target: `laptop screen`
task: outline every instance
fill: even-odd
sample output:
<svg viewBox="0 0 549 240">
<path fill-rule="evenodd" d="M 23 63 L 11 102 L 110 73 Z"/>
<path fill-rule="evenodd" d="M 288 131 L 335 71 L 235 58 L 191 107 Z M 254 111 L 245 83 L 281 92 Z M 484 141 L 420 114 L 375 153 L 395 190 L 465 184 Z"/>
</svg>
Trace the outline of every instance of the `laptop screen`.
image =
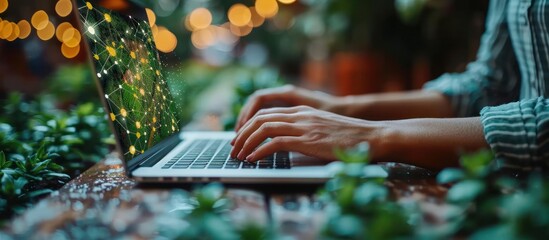
<svg viewBox="0 0 549 240">
<path fill-rule="evenodd" d="M 128 161 L 143 153 L 164 139 L 178 132 L 180 122 L 172 96 L 167 83 L 162 73 L 161 65 L 149 23 L 142 18 L 122 15 L 82 0 L 78 0 L 80 18 L 82 23 L 82 32 L 89 46 L 98 81 L 105 101 L 108 113 L 108 120 L 112 122 L 114 127 L 114 134 L 122 151 L 124 160 Z"/>
</svg>

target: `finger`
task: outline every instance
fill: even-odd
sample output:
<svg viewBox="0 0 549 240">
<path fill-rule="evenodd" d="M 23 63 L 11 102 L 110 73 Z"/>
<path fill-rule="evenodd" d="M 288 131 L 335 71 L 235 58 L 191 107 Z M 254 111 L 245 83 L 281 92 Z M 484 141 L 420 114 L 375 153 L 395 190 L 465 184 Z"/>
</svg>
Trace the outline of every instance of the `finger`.
<svg viewBox="0 0 549 240">
<path fill-rule="evenodd" d="M 288 85 L 287 86 L 275 88 L 259 90 L 252 94 L 247 102 L 242 109 L 239 115 L 235 129 L 237 132 L 240 128 L 246 122 L 264 105 L 269 102 L 276 101 L 286 101 L 292 98 L 291 92 L 295 87 Z"/>
<path fill-rule="evenodd" d="M 251 119 L 253 119 L 261 116 L 273 114 L 290 114 L 295 113 L 306 110 L 308 108 L 305 106 L 297 106 L 293 107 L 277 107 L 259 110 Z M 247 121 L 240 129 L 237 133 L 238 134 L 244 129 L 245 129 L 253 122 L 251 121 Z"/>
<path fill-rule="evenodd" d="M 239 159 L 244 159 L 255 149 L 268 138 L 273 138 L 291 136 L 298 136 L 302 135 L 306 132 L 294 124 L 277 122 L 271 122 L 263 124 L 257 131 L 252 133 L 248 139 L 246 139 L 240 151 L 237 155 Z"/>
<path fill-rule="evenodd" d="M 254 152 L 247 156 L 246 160 L 250 162 L 254 162 L 263 158 L 276 152 L 283 151 L 289 151 L 300 152 L 300 149 L 303 148 L 301 137 L 289 136 L 287 137 L 276 137 L 272 140 L 258 147 Z"/>
<path fill-rule="evenodd" d="M 236 136 L 234 141 L 233 148 L 231 151 L 231 158 L 235 158 L 240 150 L 244 143 L 251 134 L 263 124 L 269 122 L 293 122 L 293 116 L 286 114 L 272 114 L 268 115 L 264 115 L 259 117 L 254 118 L 247 127 L 242 129 Z"/>
</svg>

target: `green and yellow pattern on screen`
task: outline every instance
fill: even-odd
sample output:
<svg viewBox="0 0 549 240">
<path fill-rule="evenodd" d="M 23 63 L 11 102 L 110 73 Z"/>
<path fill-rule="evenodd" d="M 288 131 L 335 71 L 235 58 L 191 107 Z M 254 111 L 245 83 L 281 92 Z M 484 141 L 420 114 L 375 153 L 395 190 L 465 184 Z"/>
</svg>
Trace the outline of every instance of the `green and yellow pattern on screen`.
<svg viewBox="0 0 549 240">
<path fill-rule="evenodd" d="M 79 8 L 80 17 L 82 21 L 84 34 L 88 40 L 96 69 L 97 77 L 105 93 L 104 97 L 109 107 L 109 120 L 113 122 L 117 137 L 123 150 L 125 160 L 129 160 L 145 151 L 163 139 L 179 131 L 179 119 L 177 115 L 176 106 L 173 100 L 167 83 L 162 74 L 161 66 L 149 24 L 146 20 L 123 16 L 115 12 L 84 2 Z"/>
</svg>

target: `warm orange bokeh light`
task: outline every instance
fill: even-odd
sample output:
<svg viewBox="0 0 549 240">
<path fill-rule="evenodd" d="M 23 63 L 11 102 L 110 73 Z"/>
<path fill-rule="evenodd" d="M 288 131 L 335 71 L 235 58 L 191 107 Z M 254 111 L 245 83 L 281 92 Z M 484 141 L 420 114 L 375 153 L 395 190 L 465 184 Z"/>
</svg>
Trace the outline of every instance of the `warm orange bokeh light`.
<svg viewBox="0 0 549 240">
<path fill-rule="evenodd" d="M 228 11 L 228 18 L 231 23 L 236 26 L 244 26 L 248 24 L 251 20 L 252 15 L 249 8 L 242 4 L 234 4 Z"/>
<path fill-rule="evenodd" d="M 46 12 L 42 10 L 39 10 L 32 15 L 31 22 L 32 26 L 38 30 L 42 30 L 42 29 L 46 28 L 49 22 L 49 18 Z"/>
<path fill-rule="evenodd" d="M 251 20 L 253 27 L 258 27 L 262 25 L 264 23 L 265 19 L 265 18 L 258 14 L 255 8 L 256 7 L 250 7 L 251 16 Z"/>
<path fill-rule="evenodd" d="M 231 24 L 230 27 L 230 31 L 235 35 L 241 37 L 245 36 L 251 33 L 253 27 L 250 23 L 250 25 L 240 26 L 236 26 Z"/>
<path fill-rule="evenodd" d="M 208 9 L 204 8 L 197 8 L 192 11 L 189 16 L 189 21 L 190 27 L 194 30 L 203 29 L 209 27 L 212 22 L 212 15 L 210 11 Z"/>
<path fill-rule="evenodd" d="M 218 40 L 222 43 L 229 45 L 231 45 L 235 44 L 238 40 L 239 38 L 230 31 L 230 25 L 232 25 L 228 22 L 220 26 L 221 27 L 216 28 L 216 36 Z"/>
<path fill-rule="evenodd" d="M 278 12 L 279 8 L 278 9 L 278 4 L 276 0 L 256 0 L 255 4 L 255 8 L 258 14 L 264 17 L 265 18 L 270 18 L 275 16 Z"/>
<path fill-rule="evenodd" d="M 154 12 L 150 9 L 149 8 L 145 8 L 145 9 L 149 23 L 151 27 L 155 26 L 156 22 L 156 16 Z"/>
<path fill-rule="evenodd" d="M 72 28 L 72 27 L 65 30 L 62 36 L 62 42 L 68 47 L 73 48 L 79 45 L 81 40 L 81 35 L 79 31 L 75 28 Z"/>
<path fill-rule="evenodd" d="M 286 4 L 290 4 L 295 2 L 297 0 L 277 0 L 281 3 Z"/>
<path fill-rule="evenodd" d="M 153 25 L 151 28 L 151 31 L 153 35 L 153 37 L 157 35 L 158 33 L 158 27 L 157 25 Z"/>
<path fill-rule="evenodd" d="M 28 37 L 30 35 L 31 31 L 31 27 L 29 22 L 25 20 L 22 20 L 17 23 L 18 26 L 20 31 L 19 36 L 20 39 L 24 39 Z"/>
<path fill-rule="evenodd" d="M 11 22 L 10 24 L 12 27 L 12 31 L 10 35 L 6 38 L 6 40 L 11 41 L 13 41 L 19 37 L 20 31 L 18 25 L 15 23 Z"/>
<path fill-rule="evenodd" d="M 214 44 L 214 43 L 216 39 L 216 31 L 214 26 L 212 26 L 205 29 L 201 29 L 193 32 L 191 36 L 191 41 L 193 45 L 194 46 L 199 49 L 204 49 Z"/>
<path fill-rule="evenodd" d="M 158 32 L 155 37 L 154 35 L 153 35 L 156 46 L 159 51 L 166 53 L 172 52 L 176 48 L 177 44 L 177 39 L 175 35 L 167 29 L 165 27 L 159 26 L 158 28 Z"/>
<path fill-rule="evenodd" d="M 72 3 L 70 0 L 59 0 L 56 4 L 55 6 L 55 10 L 58 15 L 62 17 L 64 17 L 68 16 L 71 12 L 73 8 Z"/>
<path fill-rule="evenodd" d="M 3 20 L 2 23 L 2 28 L 0 32 L 0 38 L 5 39 L 6 39 L 12 34 L 13 28 L 13 27 L 9 21 Z"/>
<path fill-rule="evenodd" d="M 57 26 L 56 33 L 56 38 L 60 41 L 62 42 L 63 40 L 63 35 L 67 29 L 72 28 L 73 28 L 72 24 L 68 22 L 63 22 Z"/>
<path fill-rule="evenodd" d="M 65 57 L 70 59 L 76 57 L 80 51 L 80 45 L 78 45 L 74 47 L 70 47 L 63 43 L 61 46 L 61 52 Z"/>
<path fill-rule="evenodd" d="M 50 39 L 54 36 L 55 32 L 55 29 L 54 24 L 48 21 L 45 28 L 44 26 L 44 28 L 37 31 L 37 34 L 40 39 L 45 41 Z"/>
<path fill-rule="evenodd" d="M 3 13 L 8 8 L 9 4 L 7 0 L 0 0 L 0 13 Z"/>
</svg>

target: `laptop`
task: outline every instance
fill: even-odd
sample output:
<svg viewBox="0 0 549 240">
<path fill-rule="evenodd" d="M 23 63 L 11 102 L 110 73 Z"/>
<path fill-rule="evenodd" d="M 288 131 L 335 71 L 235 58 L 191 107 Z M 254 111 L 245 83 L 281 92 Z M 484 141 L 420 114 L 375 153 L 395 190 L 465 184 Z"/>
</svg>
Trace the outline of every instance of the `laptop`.
<svg viewBox="0 0 549 240">
<path fill-rule="evenodd" d="M 89 53 L 89 58 L 95 70 L 95 80 L 117 143 L 117 149 L 125 165 L 128 176 L 142 183 L 176 182 L 181 183 L 212 182 L 257 184 L 261 183 L 275 184 L 284 183 L 322 183 L 331 178 L 333 174 L 327 162 L 291 152 L 278 152 L 255 163 L 249 163 L 230 158 L 231 142 L 235 132 L 193 132 L 180 130 L 181 121 L 177 113 L 178 107 L 185 108 L 186 103 L 174 102 L 171 91 L 162 73 L 162 67 L 149 24 L 146 20 L 145 10 L 140 8 L 141 14 L 127 15 L 103 8 L 93 3 L 77 0 L 80 19 L 80 29 Z"/>
</svg>

